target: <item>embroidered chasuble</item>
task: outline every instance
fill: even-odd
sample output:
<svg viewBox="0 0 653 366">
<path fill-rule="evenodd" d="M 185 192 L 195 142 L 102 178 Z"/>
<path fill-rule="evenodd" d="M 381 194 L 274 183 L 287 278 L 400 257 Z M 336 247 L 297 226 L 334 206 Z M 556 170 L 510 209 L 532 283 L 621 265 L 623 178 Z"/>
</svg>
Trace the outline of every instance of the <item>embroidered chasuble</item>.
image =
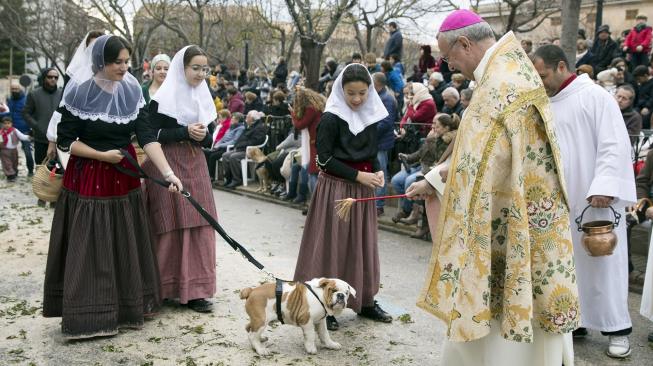
<svg viewBox="0 0 653 366">
<path fill-rule="evenodd" d="M 540 78 L 512 33 L 506 35 L 486 54 L 487 62 L 482 77 L 475 73 L 478 84 L 471 102 L 464 114 L 456 139 L 438 223 L 434 235 L 434 246 L 425 284 L 417 305 L 446 322 L 448 338 L 452 341 L 472 341 L 486 336 L 490 330 L 490 320 L 495 319 L 500 325 L 500 334 L 506 339 L 519 342 L 533 342 L 533 328 L 537 327 L 549 333 L 569 333 L 578 326 L 579 310 L 568 209 L 558 144 L 555 137 L 548 99 Z"/>
</svg>

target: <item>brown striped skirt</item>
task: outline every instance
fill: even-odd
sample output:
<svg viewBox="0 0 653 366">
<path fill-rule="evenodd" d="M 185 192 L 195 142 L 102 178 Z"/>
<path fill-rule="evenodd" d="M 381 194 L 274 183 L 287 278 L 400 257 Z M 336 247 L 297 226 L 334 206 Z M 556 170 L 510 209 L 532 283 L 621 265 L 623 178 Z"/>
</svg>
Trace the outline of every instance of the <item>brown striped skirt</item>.
<svg viewBox="0 0 653 366">
<path fill-rule="evenodd" d="M 380 275 L 377 236 L 377 216 L 374 201 L 356 203 L 352 206 L 349 221 L 342 221 L 336 214 L 335 203 L 337 199 L 374 197 L 374 189 L 320 172 L 312 201 L 307 216 L 294 276 L 295 281 L 307 281 L 318 277 L 338 278 L 348 282 L 357 292 L 357 297 L 348 299 L 348 307 L 359 313 L 362 306 L 371 306 L 379 289 Z"/>
<path fill-rule="evenodd" d="M 136 180 L 121 173 L 105 163 L 71 156 L 64 178 L 64 186 L 56 204 L 50 239 L 44 287 L 43 316 L 48 317 L 62 317 L 62 332 L 66 338 L 87 338 L 97 336 L 117 334 L 119 328 L 125 327 L 138 328 L 142 327 L 145 314 L 154 313 L 160 304 L 158 271 L 152 246 L 142 192 Z M 108 187 L 115 187 L 119 181 L 124 185 L 132 184 L 136 187 L 123 194 L 110 194 Z M 79 193 L 89 187 L 98 187 L 99 196 Z M 103 174 L 83 174 L 92 170 Z M 84 180 L 83 185 L 78 184 L 80 179 Z"/>
<path fill-rule="evenodd" d="M 185 304 L 190 300 L 213 297 L 216 290 L 215 269 L 216 265 L 215 250 L 215 231 L 188 201 L 179 194 L 171 193 L 165 188 L 146 180 L 147 203 L 150 225 L 161 278 L 161 297 L 171 299 L 178 298 L 180 303 Z M 184 187 L 212 216 L 216 217 L 216 208 L 204 154 L 198 145 L 185 142 L 181 143 L 162 144 L 162 149 L 171 168 L 182 182 Z M 143 164 L 143 169 L 150 175 L 162 179 L 160 174 L 150 159 Z"/>
</svg>

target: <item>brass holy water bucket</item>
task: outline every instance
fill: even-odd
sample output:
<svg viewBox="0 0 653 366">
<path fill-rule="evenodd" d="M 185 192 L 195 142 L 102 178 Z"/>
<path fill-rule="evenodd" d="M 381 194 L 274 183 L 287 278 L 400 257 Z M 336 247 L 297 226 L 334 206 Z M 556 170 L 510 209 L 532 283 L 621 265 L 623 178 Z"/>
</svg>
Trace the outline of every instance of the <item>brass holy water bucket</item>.
<svg viewBox="0 0 653 366">
<path fill-rule="evenodd" d="M 617 213 L 610 205 L 609 207 L 612 211 L 614 215 L 614 221 L 604 220 L 591 221 L 583 224 L 582 222 L 583 216 L 587 209 L 591 207 L 589 204 L 575 221 L 578 226 L 578 230 L 583 232 L 582 239 L 582 245 L 590 256 L 605 256 L 613 254 L 614 249 L 617 244 L 617 236 L 612 230 L 619 225 L 621 214 Z"/>
</svg>

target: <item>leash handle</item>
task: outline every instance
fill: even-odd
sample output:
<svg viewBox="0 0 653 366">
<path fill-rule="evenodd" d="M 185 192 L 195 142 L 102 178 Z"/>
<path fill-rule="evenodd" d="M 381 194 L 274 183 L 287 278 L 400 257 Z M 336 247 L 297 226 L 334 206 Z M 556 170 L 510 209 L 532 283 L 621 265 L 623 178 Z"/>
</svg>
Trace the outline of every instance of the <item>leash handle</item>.
<svg viewBox="0 0 653 366">
<path fill-rule="evenodd" d="M 228 235 L 222 227 L 191 195 L 188 191 L 182 189 L 181 193 L 198 212 L 220 235 L 234 250 L 239 252 L 251 263 L 260 270 L 263 270 L 264 266 L 252 256 L 246 248 Z M 135 178 L 139 178 L 148 179 L 163 187 L 169 187 L 169 183 L 150 176 L 143 170 L 135 159 L 125 149 L 120 149 L 120 151 L 129 164 L 139 172 L 137 173 L 131 170 L 126 169 L 118 164 L 114 164 L 115 168 L 122 173 Z"/>
</svg>

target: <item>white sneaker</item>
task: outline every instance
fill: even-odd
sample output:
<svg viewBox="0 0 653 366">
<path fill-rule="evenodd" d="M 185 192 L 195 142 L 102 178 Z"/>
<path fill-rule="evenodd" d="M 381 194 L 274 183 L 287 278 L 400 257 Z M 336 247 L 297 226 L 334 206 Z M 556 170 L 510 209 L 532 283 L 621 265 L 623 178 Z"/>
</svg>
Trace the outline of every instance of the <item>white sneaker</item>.
<svg viewBox="0 0 653 366">
<path fill-rule="evenodd" d="M 609 345 L 608 349 L 606 353 L 609 357 L 616 358 L 623 358 L 628 357 L 631 353 L 631 349 L 629 344 L 629 340 L 628 336 L 609 336 Z"/>
</svg>

